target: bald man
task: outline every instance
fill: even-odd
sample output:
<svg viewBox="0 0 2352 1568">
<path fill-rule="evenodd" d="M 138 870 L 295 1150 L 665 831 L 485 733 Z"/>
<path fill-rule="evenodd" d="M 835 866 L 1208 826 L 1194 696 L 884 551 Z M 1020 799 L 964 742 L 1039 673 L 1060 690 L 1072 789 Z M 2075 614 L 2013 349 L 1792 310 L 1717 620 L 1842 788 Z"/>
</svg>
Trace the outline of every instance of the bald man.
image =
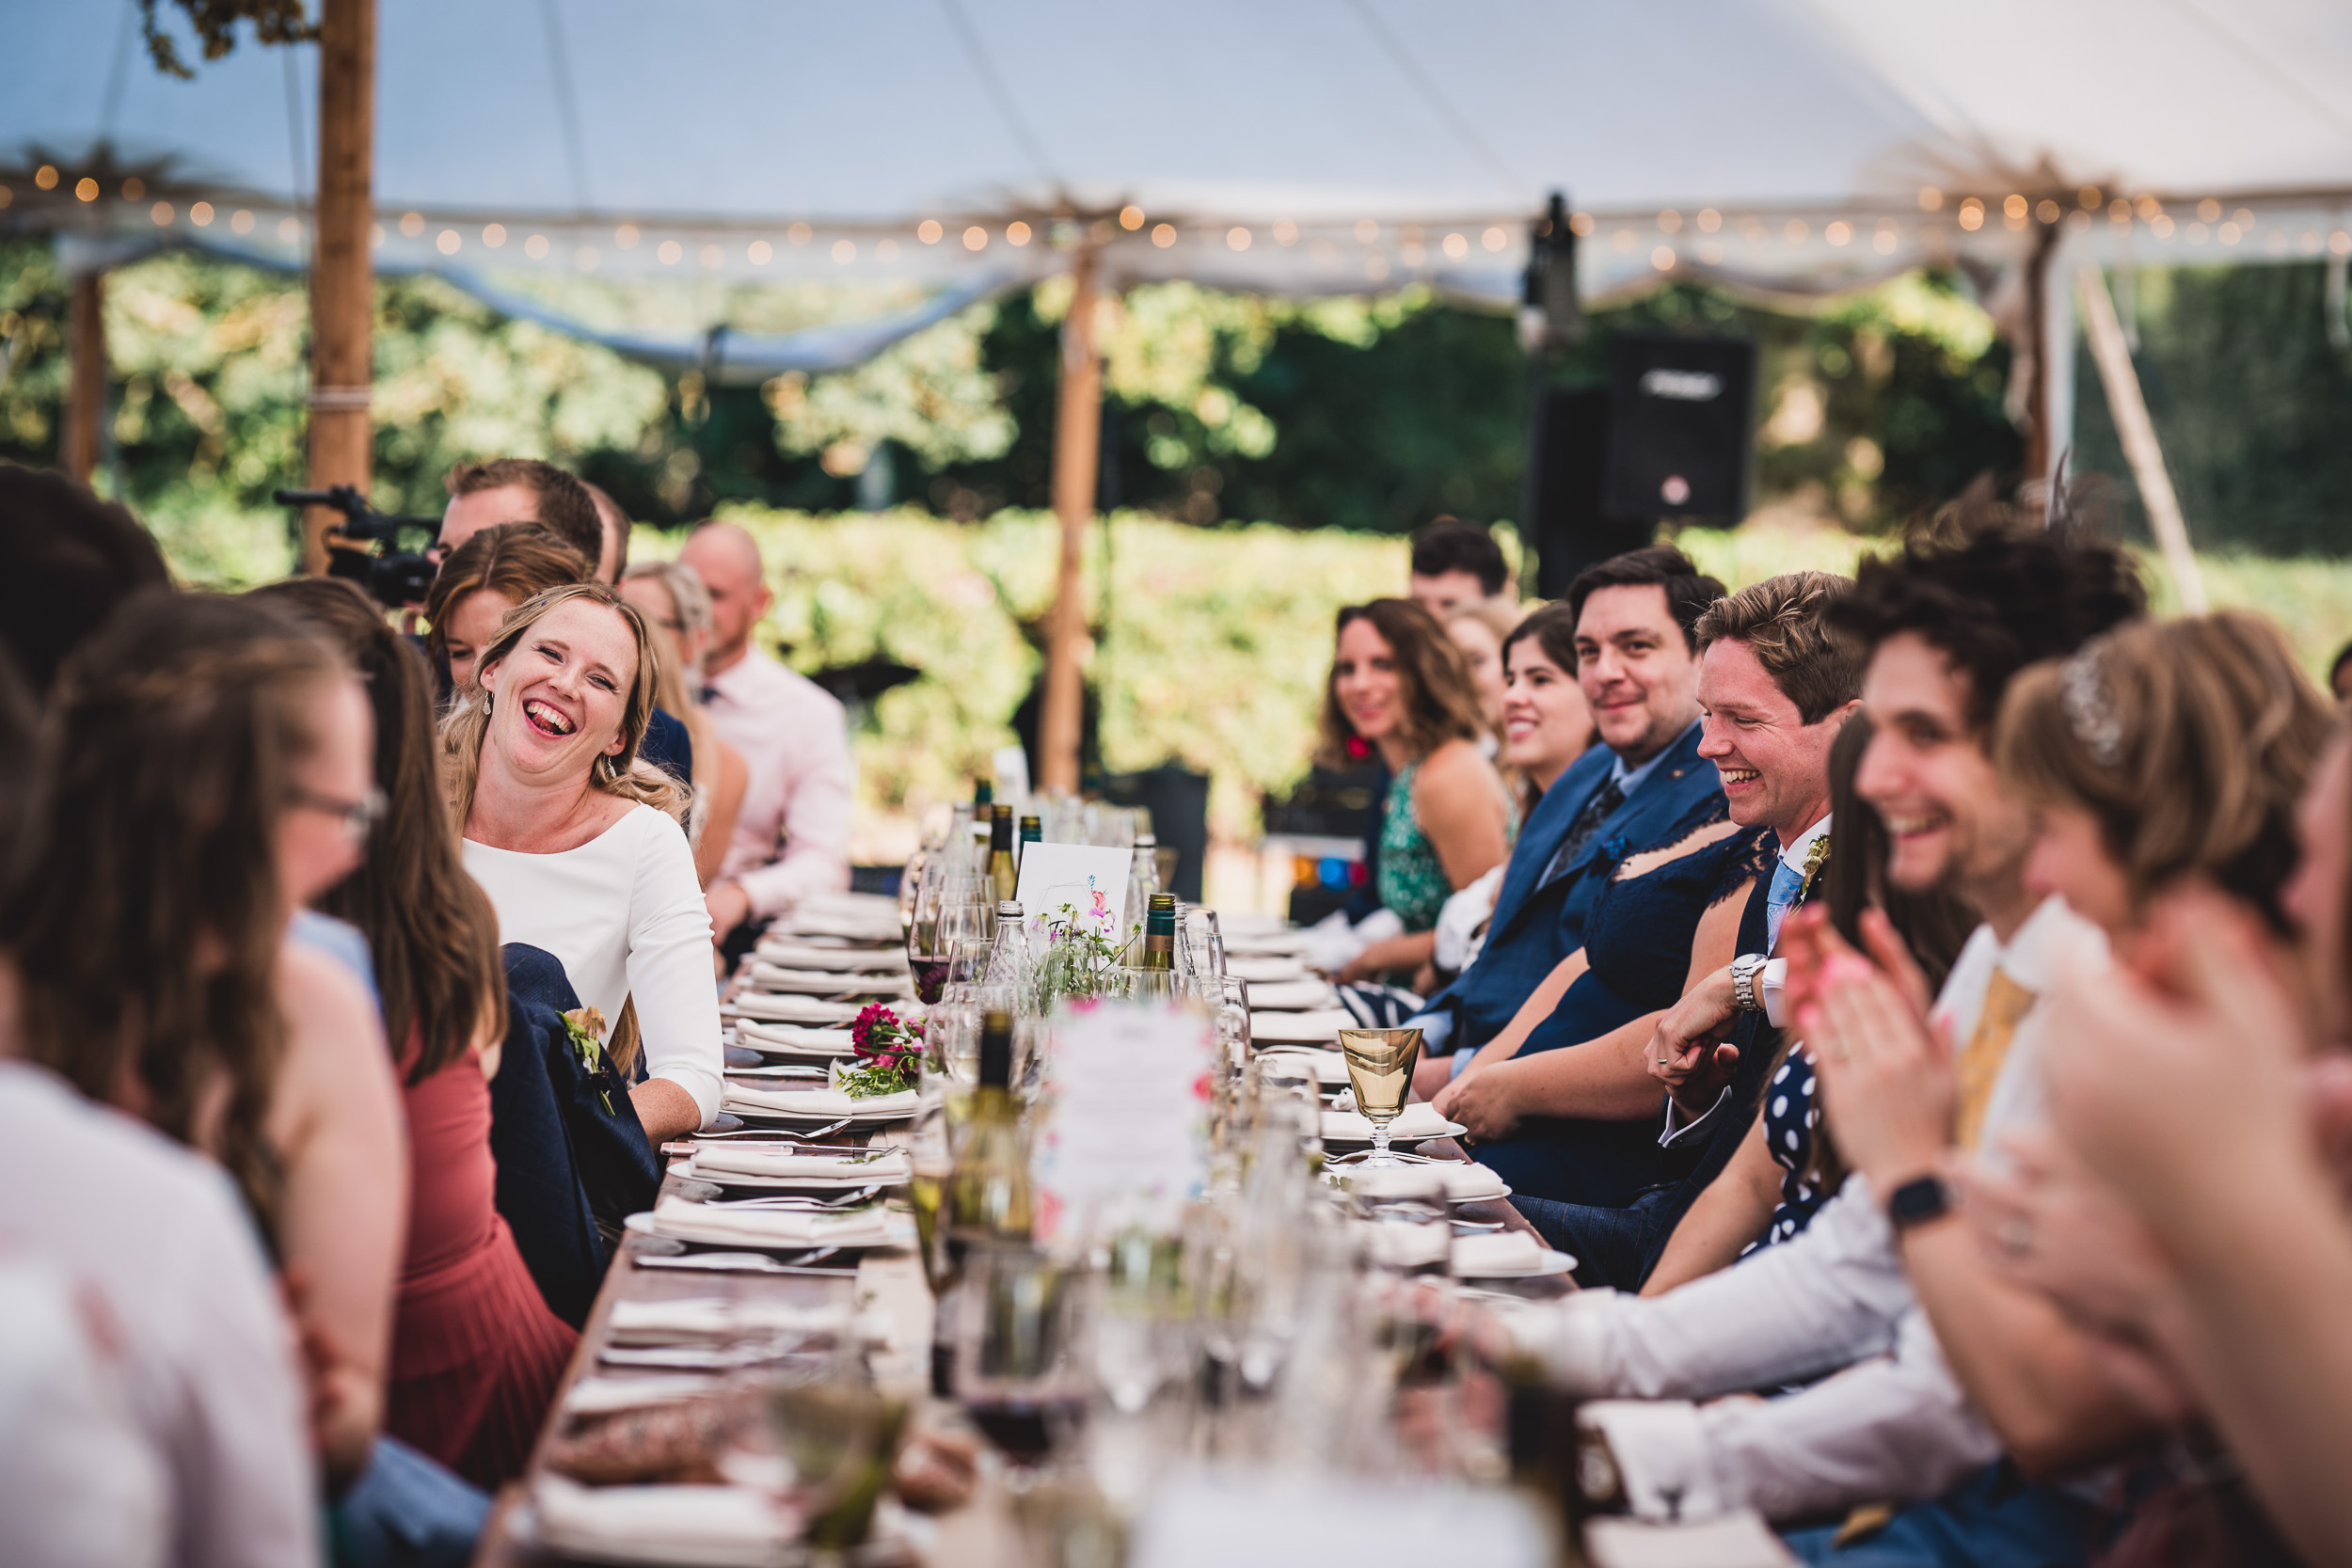
<svg viewBox="0 0 2352 1568">
<path fill-rule="evenodd" d="M 755 541 L 735 524 L 705 523 L 691 535 L 680 558 L 707 585 L 711 602 L 715 640 L 706 666 L 704 702 L 719 734 L 745 756 L 750 777 L 727 854 L 707 895 L 715 940 L 730 951 L 747 944 L 738 932 L 755 930 L 811 893 L 847 891 L 853 770 L 843 707 L 837 700 L 754 644 L 753 636 L 773 602 Z"/>
</svg>

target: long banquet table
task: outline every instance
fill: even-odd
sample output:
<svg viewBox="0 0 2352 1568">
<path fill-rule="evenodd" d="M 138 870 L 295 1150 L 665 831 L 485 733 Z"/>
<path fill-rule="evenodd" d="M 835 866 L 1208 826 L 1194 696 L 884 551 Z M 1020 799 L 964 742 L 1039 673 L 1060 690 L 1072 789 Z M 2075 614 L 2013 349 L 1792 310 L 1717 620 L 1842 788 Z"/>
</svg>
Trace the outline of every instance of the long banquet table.
<svg viewBox="0 0 2352 1568">
<path fill-rule="evenodd" d="M 917 1258 L 910 1248 L 882 1248 L 863 1253 L 853 1268 L 818 1268 L 788 1274 L 711 1272 L 643 1266 L 639 1260 L 660 1243 L 634 1234 L 626 1237 L 596 1301 L 522 1480 L 501 1489 L 476 1551 L 476 1568 L 534 1568 L 572 1560 L 542 1552 L 520 1528 L 532 1484 L 549 1472 L 549 1459 L 565 1420 L 566 1399 L 581 1379 L 660 1375 L 602 1366 L 601 1357 L 612 1339 L 612 1323 L 615 1303 L 714 1297 L 810 1307 L 854 1306 L 868 1325 L 887 1325 L 887 1343 L 869 1332 L 867 1360 L 882 1391 L 919 1407 L 928 1398 L 933 1303 Z M 984 1484 L 971 1505 L 942 1516 L 913 1546 L 932 1562 L 973 1568 L 1009 1557 L 1002 1497 Z M 1523 1217 L 1508 1202 L 1493 1202 L 1464 1212 L 1533 1233 Z M 660 1191 L 662 1198 L 678 1196 L 682 1179 L 668 1174 Z M 829 1143 L 865 1143 L 872 1133 L 834 1135 Z M 743 985 L 740 974 L 728 989 L 731 995 Z M 671 1145 L 664 1157 L 686 1148 L 682 1143 Z M 1442 1152 L 1461 1157 L 1449 1143 Z"/>
</svg>

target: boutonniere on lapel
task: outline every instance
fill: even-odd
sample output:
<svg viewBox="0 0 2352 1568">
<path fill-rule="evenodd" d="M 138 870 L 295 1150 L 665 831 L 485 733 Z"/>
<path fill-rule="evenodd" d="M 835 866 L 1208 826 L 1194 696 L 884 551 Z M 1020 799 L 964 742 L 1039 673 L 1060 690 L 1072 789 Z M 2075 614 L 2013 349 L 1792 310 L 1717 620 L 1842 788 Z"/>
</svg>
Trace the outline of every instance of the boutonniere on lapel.
<svg viewBox="0 0 2352 1568">
<path fill-rule="evenodd" d="M 604 1022 L 600 1009 L 589 1006 L 562 1013 L 572 1049 L 579 1057 L 591 1082 L 597 1086 L 599 1097 L 608 1115 L 615 1114 L 610 1092 L 617 1081 L 600 1043 Z"/>
<path fill-rule="evenodd" d="M 1803 865 L 1800 884 L 1795 902 L 1801 905 L 1808 899 L 1829 858 L 1831 836 L 1825 832 L 1810 845 Z"/>
</svg>

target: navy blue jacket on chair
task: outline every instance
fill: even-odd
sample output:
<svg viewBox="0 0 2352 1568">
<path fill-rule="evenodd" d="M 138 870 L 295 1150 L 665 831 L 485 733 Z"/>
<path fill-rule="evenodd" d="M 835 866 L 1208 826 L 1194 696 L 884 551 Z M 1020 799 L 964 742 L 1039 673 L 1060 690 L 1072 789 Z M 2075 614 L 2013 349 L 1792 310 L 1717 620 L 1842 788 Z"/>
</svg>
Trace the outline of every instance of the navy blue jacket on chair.
<svg viewBox="0 0 2352 1568">
<path fill-rule="evenodd" d="M 609 1263 L 622 1215 L 651 1207 L 661 1173 L 625 1089 L 612 1073 L 591 1077 L 580 1061 L 562 1014 L 580 1006 L 559 959 L 540 948 L 511 942 L 501 949 L 508 989 L 509 1022 L 498 1072 L 491 1082 L 491 1145 L 497 1167 L 495 1203 L 550 1310 L 576 1327 L 582 1326 Z"/>
<path fill-rule="evenodd" d="M 1540 800 L 1518 834 L 1489 924 L 1489 934 L 1475 962 L 1430 1000 L 1425 1011 L 1451 1013 L 1453 1050 L 1475 1050 L 1500 1033 L 1540 982 L 1565 958 L 1583 945 L 1583 924 L 1598 890 L 1597 879 L 1585 876 L 1612 838 L 1645 844 L 1721 789 L 1716 768 L 1697 756 L 1698 730 L 1694 723 L 1668 749 L 1658 767 L 1599 827 L 1562 875 L 1545 883 L 1544 874 L 1580 811 L 1611 776 L 1616 757 L 1607 746 L 1596 745 L 1568 767 Z"/>
</svg>

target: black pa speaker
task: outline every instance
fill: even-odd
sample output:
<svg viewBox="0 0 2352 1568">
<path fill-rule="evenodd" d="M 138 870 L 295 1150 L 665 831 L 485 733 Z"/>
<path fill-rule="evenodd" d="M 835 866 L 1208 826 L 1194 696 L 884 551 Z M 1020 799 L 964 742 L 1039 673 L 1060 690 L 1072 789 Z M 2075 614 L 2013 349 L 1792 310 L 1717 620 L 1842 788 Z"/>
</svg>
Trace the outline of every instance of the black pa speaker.
<svg viewBox="0 0 2352 1568">
<path fill-rule="evenodd" d="M 1610 440 L 1610 392 L 1605 387 L 1543 388 L 1534 413 L 1526 503 L 1536 557 L 1535 592 L 1545 599 L 1562 598 L 1575 577 L 1587 566 L 1649 543 L 1654 526 L 1649 516 L 1613 516 L 1604 505 L 1603 494 Z"/>
<path fill-rule="evenodd" d="M 1645 517 L 1717 517 L 1736 520 L 1745 515 L 1756 348 L 1748 340 L 1621 334 L 1612 339 L 1609 456 L 1602 502 L 1614 515 Z"/>
</svg>

